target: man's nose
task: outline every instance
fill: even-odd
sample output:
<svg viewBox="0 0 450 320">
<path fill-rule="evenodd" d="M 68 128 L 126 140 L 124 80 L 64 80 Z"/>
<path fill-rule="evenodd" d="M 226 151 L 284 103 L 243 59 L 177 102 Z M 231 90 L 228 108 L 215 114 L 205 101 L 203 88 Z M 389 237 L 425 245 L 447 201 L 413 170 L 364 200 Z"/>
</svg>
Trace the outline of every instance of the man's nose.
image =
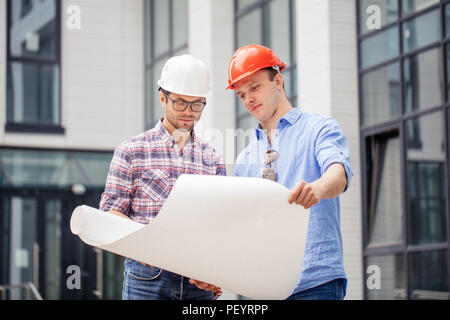
<svg viewBox="0 0 450 320">
<path fill-rule="evenodd" d="M 249 94 L 247 94 L 245 100 L 245 104 L 250 105 L 254 103 L 254 96 Z"/>
<path fill-rule="evenodd" d="M 190 115 L 194 114 L 194 112 L 192 110 L 192 105 L 188 104 L 187 107 L 184 112 L 185 114 Z"/>
</svg>

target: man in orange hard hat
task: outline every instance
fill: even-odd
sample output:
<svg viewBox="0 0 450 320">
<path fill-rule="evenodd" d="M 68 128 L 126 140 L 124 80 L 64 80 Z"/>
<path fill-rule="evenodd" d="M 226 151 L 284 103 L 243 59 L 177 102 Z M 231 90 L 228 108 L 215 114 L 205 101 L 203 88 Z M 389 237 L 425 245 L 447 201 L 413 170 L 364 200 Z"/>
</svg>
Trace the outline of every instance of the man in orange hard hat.
<svg viewBox="0 0 450 320">
<path fill-rule="evenodd" d="M 161 78 L 158 82 L 161 105 L 164 109 L 165 115 L 154 128 L 124 142 L 116 148 L 110 167 L 104 192 L 101 197 L 100 210 L 143 224 L 149 224 L 158 214 L 180 175 L 191 174 L 226 175 L 226 169 L 222 155 L 201 139 L 194 133 L 194 126 L 200 119 L 206 104 L 206 98 L 210 91 L 209 78 L 209 70 L 204 62 L 189 55 L 183 55 L 170 58 L 162 69 Z M 126 257 L 123 288 L 123 300 L 147 299 L 152 300 L 210 300 L 221 294 L 221 289 L 213 285 L 187 278 L 160 268 L 144 264 Z"/>
<path fill-rule="evenodd" d="M 230 63 L 228 72 L 229 78 L 228 89 L 234 90 L 246 109 L 260 123 L 256 129 L 256 137 L 235 160 L 235 176 L 268 178 L 282 184 L 292 190 L 288 200 L 290 204 L 300 205 L 310 210 L 310 214 L 304 258 L 300 278 L 289 299 L 301 300 L 306 299 L 344 299 L 347 281 L 343 263 L 343 250 L 340 226 L 340 209 L 339 196 L 348 189 L 352 175 L 348 144 L 340 126 L 334 119 L 320 115 L 304 113 L 298 108 L 294 108 L 289 101 L 284 90 L 284 80 L 281 72 L 287 67 L 270 48 L 258 45 L 248 45 L 237 50 Z"/>
</svg>

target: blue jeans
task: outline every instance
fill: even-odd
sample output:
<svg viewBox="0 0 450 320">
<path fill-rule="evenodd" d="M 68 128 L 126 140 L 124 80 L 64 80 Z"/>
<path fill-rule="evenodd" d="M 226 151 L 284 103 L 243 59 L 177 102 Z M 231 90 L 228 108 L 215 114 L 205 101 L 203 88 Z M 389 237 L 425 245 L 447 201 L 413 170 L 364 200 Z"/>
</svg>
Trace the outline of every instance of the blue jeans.
<svg viewBox="0 0 450 320">
<path fill-rule="evenodd" d="M 287 298 L 287 300 L 343 300 L 345 295 L 344 290 L 344 279 L 339 278 L 315 287 L 302 291 L 296 293 Z"/>
<path fill-rule="evenodd" d="M 126 258 L 124 263 L 125 267 L 124 276 L 123 291 L 122 296 L 123 300 L 212 300 L 215 295 L 211 292 L 203 290 L 189 283 L 189 278 L 184 277 L 156 267 L 145 266 L 134 260 Z"/>
</svg>

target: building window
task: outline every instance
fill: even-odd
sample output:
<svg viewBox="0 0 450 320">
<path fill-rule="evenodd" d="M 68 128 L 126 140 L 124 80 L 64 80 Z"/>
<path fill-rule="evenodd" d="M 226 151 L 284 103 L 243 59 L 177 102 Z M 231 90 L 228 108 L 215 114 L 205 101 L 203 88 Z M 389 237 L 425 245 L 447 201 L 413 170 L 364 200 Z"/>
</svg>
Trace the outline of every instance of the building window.
<svg viewBox="0 0 450 320">
<path fill-rule="evenodd" d="M 79 205 L 83 204 L 93 207 L 98 207 L 112 157 L 112 152 L 104 152 L 0 148 L 0 285 L 20 285 L 30 282 L 35 284 L 43 298 L 47 300 L 90 299 L 98 299 L 93 293 L 102 288 L 97 286 L 99 276 L 103 265 L 103 297 L 107 299 L 121 299 L 121 291 L 116 279 L 123 273 L 123 258 L 118 256 L 107 258 L 100 264 L 96 253 L 72 234 L 69 227 L 70 221 L 70 213 Z M 70 290 L 66 285 L 68 265 L 77 265 L 82 269 L 81 290 Z M 6 299 L 26 299 L 25 290 L 6 290 Z M 118 276 L 113 276 L 114 270 Z"/>
<path fill-rule="evenodd" d="M 236 49 L 242 46 L 253 44 L 258 44 L 266 46 L 272 49 L 287 66 L 283 72 L 286 94 L 291 103 L 295 106 L 297 102 L 297 75 L 295 23 L 295 1 L 291 0 L 235 0 L 235 45 Z M 256 127 L 257 121 L 250 115 L 249 115 L 239 99 L 236 98 L 237 113 L 237 127 L 245 130 Z M 237 148 L 240 152 L 246 145 L 238 145 Z"/>
<path fill-rule="evenodd" d="M 375 300 L 398 299 L 404 299 L 406 290 L 405 271 L 403 255 L 401 254 L 387 254 L 383 255 L 372 255 L 367 258 L 367 265 L 372 266 L 376 266 L 383 270 L 382 277 L 381 275 L 379 289 L 369 290 L 366 291 L 366 298 Z"/>
<path fill-rule="evenodd" d="M 447 227 L 445 185 L 445 179 L 441 178 L 445 176 L 445 124 L 443 112 L 435 112 L 407 120 L 405 124 L 406 130 L 407 140 L 411 142 L 411 135 L 420 137 L 420 148 L 415 144 L 412 146 L 407 146 L 406 159 L 407 181 L 406 185 L 407 187 L 408 227 L 408 242 L 413 245 L 418 245 L 436 243 L 445 243 L 447 238 Z M 418 133 L 407 129 L 417 123 Z"/>
<path fill-rule="evenodd" d="M 361 78 L 361 94 L 362 98 L 361 103 L 361 118 L 363 126 L 367 126 L 396 119 L 401 115 L 401 97 L 400 74 L 400 67 L 398 63 L 393 63 L 366 73 Z"/>
<path fill-rule="evenodd" d="M 164 116 L 164 111 L 159 100 L 159 95 L 157 82 L 160 77 L 162 69 L 165 63 L 170 57 L 179 55 L 186 54 L 188 50 L 188 4 L 187 0 L 145 0 L 145 39 L 146 51 L 145 49 L 146 70 L 145 74 L 146 78 L 146 112 L 145 127 L 148 129 L 152 128 L 158 120 Z"/>
<path fill-rule="evenodd" d="M 21 132 L 60 133 L 65 131 L 61 128 L 60 69 L 60 1 L 53 0 L 35 1 L 15 1 L 9 0 L 7 4 L 8 15 L 7 74 L 7 113 L 6 132 L 12 132 L 17 131 Z"/>
<path fill-rule="evenodd" d="M 428 0 L 356 0 L 358 8 L 359 79 L 360 97 L 360 135 L 364 142 L 362 150 L 363 194 L 363 245 L 364 269 L 374 265 L 379 266 L 382 277 L 381 290 L 364 287 L 365 299 L 448 299 L 449 295 L 449 210 L 449 148 L 450 108 L 448 103 L 449 89 L 449 67 L 450 1 Z M 367 8 L 377 6 L 380 10 L 380 28 L 369 28 Z"/>
<path fill-rule="evenodd" d="M 401 243 L 402 239 L 401 210 L 401 187 L 400 183 L 401 179 L 400 171 L 401 163 L 399 147 L 400 147 L 398 132 L 394 131 L 378 135 L 371 136 L 366 139 L 367 147 L 367 168 L 368 176 L 367 185 L 368 191 L 367 195 L 368 241 L 369 246 L 389 245 Z"/>
<path fill-rule="evenodd" d="M 370 6 L 375 5 L 379 8 L 380 17 L 380 27 L 384 27 L 397 20 L 399 11 L 399 5 L 398 0 L 380 0 L 376 1 L 370 0 L 360 0 L 359 11 L 359 17 L 366 17 L 366 11 Z M 359 34 L 365 34 L 371 31 L 367 22 L 367 19 L 359 19 Z"/>
<path fill-rule="evenodd" d="M 403 60 L 404 74 L 405 104 L 406 112 L 410 113 L 435 107 L 442 105 L 444 87 L 442 74 L 444 70 L 443 67 L 441 55 L 441 48 L 434 48 L 418 54 L 410 56 Z"/>
</svg>

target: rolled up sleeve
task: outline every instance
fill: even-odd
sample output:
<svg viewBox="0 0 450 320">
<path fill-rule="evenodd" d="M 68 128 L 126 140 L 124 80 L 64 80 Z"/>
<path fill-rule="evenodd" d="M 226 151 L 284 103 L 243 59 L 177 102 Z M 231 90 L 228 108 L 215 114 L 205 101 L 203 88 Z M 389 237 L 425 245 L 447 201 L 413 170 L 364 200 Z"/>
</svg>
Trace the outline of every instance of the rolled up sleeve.
<svg viewBox="0 0 450 320">
<path fill-rule="evenodd" d="M 131 163 L 131 157 L 125 144 L 123 144 L 116 148 L 113 158 L 111 162 L 105 186 L 105 190 L 102 194 L 100 204 L 100 210 L 105 211 L 116 210 L 128 216 L 134 184 L 133 173 Z"/>
<path fill-rule="evenodd" d="M 349 188 L 351 179 L 353 176 L 353 172 L 351 166 L 350 154 L 347 140 L 344 135 L 342 130 L 337 121 L 331 118 L 327 118 L 319 129 L 319 130 L 316 136 L 315 147 L 315 155 L 321 170 L 321 174 L 322 176 L 332 164 L 339 163 L 344 167 L 347 179 L 347 185 L 345 191 Z"/>
</svg>

